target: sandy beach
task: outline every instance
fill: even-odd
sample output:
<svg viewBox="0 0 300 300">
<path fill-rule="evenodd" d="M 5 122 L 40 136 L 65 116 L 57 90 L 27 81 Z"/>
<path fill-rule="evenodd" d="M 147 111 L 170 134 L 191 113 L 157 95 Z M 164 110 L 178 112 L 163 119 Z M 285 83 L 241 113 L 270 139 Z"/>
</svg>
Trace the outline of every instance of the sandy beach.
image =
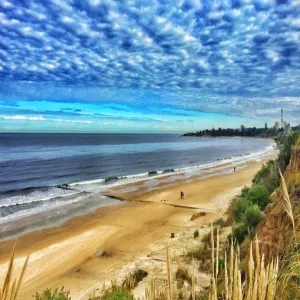
<svg viewBox="0 0 300 300">
<path fill-rule="evenodd" d="M 21 291 L 20 299 L 31 299 L 36 291 L 40 291 L 48 287 L 53 288 L 63 286 L 71 291 L 72 299 L 87 299 L 92 292 L 101 288 L 104 282 L 109 282 L 114 279 L 122 279 L 128 272 L 128 268 L 134 266 L 136 260 L 147 260 L 155 247 L 170 243 L 170 236 L 172 232 L 176 234 L 187 228 L 194 228 L 198 226 L 208 224 L 224 214 L 232 198 L 237 194 L 244 185 L 250 184 L 254 174 L 258 171 L 263 162 L 249 162 L 242 168 L 229 174 L 220 174 L 209 177 L 201 176 L 195 176 L 187 182 L 183 180 L 175 180 L 170 184 L 165 182 L 164 178 L 158 178 L 158 187 L 149 192 L 144 188 L 140 188 L 141 182 L 115 188 L 108 191 L 109 194 L 127 199 L 119 204 L 101 208 L 90 214 L 73 218 L 60 226 L 41 230 L 28 233 L 18 238 L 16 265 L 17 272 L 26 256 L 30 253 L 30 260 Z M 5 274 L 7 261 L 15 240 L 0 242 L 0 282 Z M 202 211 L 204 215 L 191 221 L 191 216 Z M 180 191 L 184 191 L 185 199 L 180 199 Z"/>
</svg>

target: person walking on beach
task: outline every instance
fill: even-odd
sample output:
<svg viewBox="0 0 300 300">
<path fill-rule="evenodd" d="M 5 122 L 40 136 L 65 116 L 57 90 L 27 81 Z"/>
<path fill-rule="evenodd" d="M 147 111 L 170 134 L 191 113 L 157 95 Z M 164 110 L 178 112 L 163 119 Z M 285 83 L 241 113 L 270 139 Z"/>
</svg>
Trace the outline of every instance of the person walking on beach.
<svg viewBox="0 0 300 300">
<path fill-rule="evenodd" d="M 181 191 L 180 196 L 181 199 L 184 199 L 184 195 L 183 191 Z"/>
<path fill-rule="evenodd" d="M 234 173 L 236 171 L 236 167 L 234 165 Z"/>
</svg>

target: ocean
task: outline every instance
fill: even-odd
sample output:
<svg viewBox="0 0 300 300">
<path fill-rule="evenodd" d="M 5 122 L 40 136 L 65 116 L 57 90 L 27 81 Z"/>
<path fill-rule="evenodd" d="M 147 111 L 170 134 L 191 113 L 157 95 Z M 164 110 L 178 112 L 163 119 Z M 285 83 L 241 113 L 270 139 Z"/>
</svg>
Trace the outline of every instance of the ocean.
<svg viewBox="0 0 300 300">
<path fill-rule="evenodd" d="M 140 180 L 151 179 L 168 174 L 184 173 L 186 177 L 201 173 L 201 169 L 208 166 L 214 166 L 228 161 L 236 165 L 241 164 L 248 160 L 261 159 L 269 154 L 274 150 L 272 141 L 263 139 L 233 138 L 206 138 L 184 137 L 177 135 L 155 134 L 0 134 L 0 240 L 11 234 L 17 234 L 35 226 L 48 225 L 67 216 L 84 213 L 106 205 L 115 205 L 119 202 L 106 197 L 100 194 L 110 187 Z M 38 214 L 43 217 L 39 220 L 32 217 Z M 100 197 L 89 197 L 96 194 Z M 18 223 L 17 227 L 11 226 Z"/>
</svg>

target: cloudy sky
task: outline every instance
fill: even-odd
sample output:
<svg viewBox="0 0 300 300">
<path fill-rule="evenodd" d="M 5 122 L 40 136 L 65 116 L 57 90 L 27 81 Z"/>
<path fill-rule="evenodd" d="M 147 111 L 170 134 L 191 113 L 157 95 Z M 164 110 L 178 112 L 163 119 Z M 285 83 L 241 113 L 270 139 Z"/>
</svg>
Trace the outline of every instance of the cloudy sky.
<svg viewBox="0 0 300 300">
<path fill-rule="evenodd" d="M 270 125 L 279 119 L 281 107 L 285 112 L 285 118 L 294 125 L 300 123 L 300 0 L 119 0 L 0 0 L 0 131 L 126 132 L 181 132 L 214 127 L 261 126 L 267 121 Z"/>
</svg>

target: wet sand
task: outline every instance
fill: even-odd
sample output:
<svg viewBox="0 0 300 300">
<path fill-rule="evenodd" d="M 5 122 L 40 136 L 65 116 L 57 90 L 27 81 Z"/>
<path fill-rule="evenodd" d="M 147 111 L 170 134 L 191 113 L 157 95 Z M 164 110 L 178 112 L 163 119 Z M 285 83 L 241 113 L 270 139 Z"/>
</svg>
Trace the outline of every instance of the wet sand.
<svg viewBox="0 0 300 300">
<path fill-rule="evenodd" d="M 182 179 L 169 183 L 163 182 L 163 178 L 157 178 L 159 188 L 149 192 L 144 188 L 139 188 L 140 182 L 136 183 L 137 190 L 129 192 L 122 192 L 122 187 L 111 189 L 109 193 L 129 200 L 116 205 L 101 208 L 90 214 L 73 218 L 62 225 L 57 227 L 44 229 L 26 234 L 18 239 L 16 266 L 16 271 L 18 271 L 27 254 L 31 254 L 30 260 L 21 291 L 20 299 L 32 299 L 32 295 L 48 287 L 53 288 L 63 286 L 71 291 L 72 299 L 87 299 L 94 290 L 101 289 L 104 281 L 109 282 L 113 279 L 122 279 L 126 274 L 125 265 L 133 264 L 136 259 L 147 256 L 157 244 L 163 241 L 167 243 L 171 232 L 177 233 L 185 228 L 208 223 L 222 215 L 227 208 L 231 199 L 237 194 L 244 185 L 251 184 L 251 180 L 262 164 L 262 162 L 249 162 L 244 168 L 230 174 L 225 174 L 208 178 L 195 176 L 191 182 L 186 182 Z M 7 261 L 14 242 L 14 240 L 0 242 L 0 283 L 5 274 Z M 191 222 L 191 216 L 199 211 L 207 214 Z M 185 192 L 185 198 L 180 200 L 180 190 Z M 135 183 L 129 185 L 134 187 Z"/>
</svg>

